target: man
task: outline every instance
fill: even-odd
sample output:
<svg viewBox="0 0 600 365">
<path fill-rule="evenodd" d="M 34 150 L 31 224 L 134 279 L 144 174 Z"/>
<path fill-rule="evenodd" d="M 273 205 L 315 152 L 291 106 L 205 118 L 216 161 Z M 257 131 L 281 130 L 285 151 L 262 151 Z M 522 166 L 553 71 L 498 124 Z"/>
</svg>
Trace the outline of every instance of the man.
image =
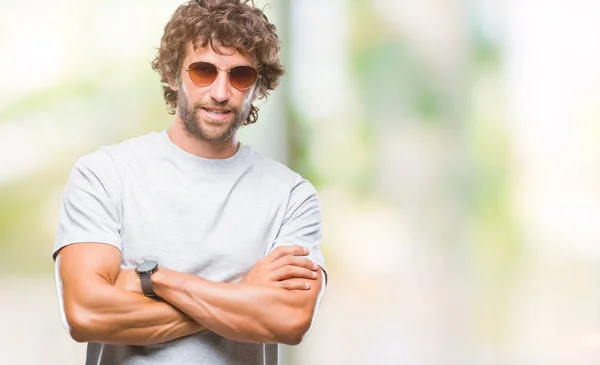
<svg viewBox="0 0 600 365">
<path fill-rule="evenodd" d="M 274 27 L 257 7 L 240 0 L 199 0 L 180 5 L 167 25 L 153 67 L 161 76 L 166 102 L 176 119 L 168 130 L 149 134 L 99 149 L 77 160 L 68 181 L 62 205 L 54 253 L 59 300 L 64 324 L 74 340 L 88 343 L 86 364 L 277 364 L 277 343 L 298 344 L 312 324 L 326 281 L 321 250 L 321 216 L 318 196 L 310 183 L 283 165 L 258 155 L 235 139 L 238 127 L 256 122 L 258 109 L 251 104 L 275 88 L 284 71 L 279 62 L 279 44 Z"/>
</svg>

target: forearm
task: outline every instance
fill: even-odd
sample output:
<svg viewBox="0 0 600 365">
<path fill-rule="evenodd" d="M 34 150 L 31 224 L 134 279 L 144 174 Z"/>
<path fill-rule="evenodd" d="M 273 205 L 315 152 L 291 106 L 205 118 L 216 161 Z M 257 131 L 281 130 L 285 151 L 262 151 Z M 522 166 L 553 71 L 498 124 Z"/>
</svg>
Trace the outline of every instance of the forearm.
<svg viewBox="0 0 600 365">
<path fill-rule="evenodd" d="M 181 273 L 160 268 L 153 276 L 154 287 L 157 294 L 162 298 L 173 305 L 210 330 L 222 336 L 236 341 L 297 344 L 310 325 L 312 303 L 306 300 L 306 294 L 301 291 L 292 291 L 279 288 L 239 283 L 215 283 L 194 275 Z"/>
<path fill-rule="evenodd" d="M 145 345 L 161 343 L 198 332 L 204 329 L 200 324 L 168 303 L 156 301 L 139 294 L 122 290 L 107 283 L 107 285 L 97 286 L 94 293 L 90 293 L 80 300 L 65 300 L 65 308 L 66 318 L 71 335 L 77 342 L 96 342 L 126 345 Z"/>
</svg>

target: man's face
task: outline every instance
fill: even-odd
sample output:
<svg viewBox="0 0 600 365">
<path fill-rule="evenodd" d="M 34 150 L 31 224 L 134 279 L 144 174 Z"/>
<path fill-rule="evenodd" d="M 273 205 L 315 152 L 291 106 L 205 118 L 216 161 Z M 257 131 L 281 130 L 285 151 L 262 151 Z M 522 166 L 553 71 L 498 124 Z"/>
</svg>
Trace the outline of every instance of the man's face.
<svg viewBox="0 0 600 365">
<path fill-rule="evenodd" d="M 201 140 L 220 142 L 229 142 L 234 137 L 237 130 L 248 117 L 254 96 L 255 85 L 246 90 L 238 90 L 229 83 L 227 71 L 220 70 L 216 79 L 210 85 L 201 87 L 192 82 L 186 70 L 191 63 L 198 62 L 209 62 L 222 69 L 228 69 L 234 66 L 244 65 L 255 66 L 251 60 L 233 48 L 218 48 L 224 55 L 216 54 L 209 44 L 204 47 L 195 49 L 191 40 L 186 47 L 186 54 L 180 74 L 180 81 L 175 85 L 171 84 L 171 87 L 178 91 L 177 108 L 176 114 L 182 121 L 187 130 L 194 136 Z"/>
</svg>

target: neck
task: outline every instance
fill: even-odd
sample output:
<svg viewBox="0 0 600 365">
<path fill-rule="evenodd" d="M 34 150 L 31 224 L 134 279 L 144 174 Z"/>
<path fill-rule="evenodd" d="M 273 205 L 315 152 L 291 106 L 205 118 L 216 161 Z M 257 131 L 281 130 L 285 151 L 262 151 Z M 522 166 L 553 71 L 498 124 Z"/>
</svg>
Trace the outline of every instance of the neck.
<svg viewBox="0 0 600 365">
<path fill-rule="evenodd" d="M 235 136 L 229 141 L 222 142 L 199 139 L 189 133 L 180 121 L 176 120 L 174 124 L 166 131 L 171 141 L 177 146 L 188 153 L 201 157 L 209 159 L 222 159 L 229 158 L 236 154 L 239 147 L 239 143 Z"/>
</svg>

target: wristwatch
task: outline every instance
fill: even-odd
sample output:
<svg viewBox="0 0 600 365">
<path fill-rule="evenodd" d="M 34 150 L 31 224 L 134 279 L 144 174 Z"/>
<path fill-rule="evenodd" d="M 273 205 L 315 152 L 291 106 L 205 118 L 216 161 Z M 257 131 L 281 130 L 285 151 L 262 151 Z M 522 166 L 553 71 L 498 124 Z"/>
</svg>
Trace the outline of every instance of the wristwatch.
<svg viewBox="0 0 600 365">
<path fill-rule="evenodd" d="M 142 290 L 145 296 L 150 297 L 157 297 L 154 291 L 151 279 L 152 274 L 157 271 L 158 267 L 158 263 L 154 261 L 144 261 L 136 267 L 136 271 L 141 281 Z"/>
</svg>

